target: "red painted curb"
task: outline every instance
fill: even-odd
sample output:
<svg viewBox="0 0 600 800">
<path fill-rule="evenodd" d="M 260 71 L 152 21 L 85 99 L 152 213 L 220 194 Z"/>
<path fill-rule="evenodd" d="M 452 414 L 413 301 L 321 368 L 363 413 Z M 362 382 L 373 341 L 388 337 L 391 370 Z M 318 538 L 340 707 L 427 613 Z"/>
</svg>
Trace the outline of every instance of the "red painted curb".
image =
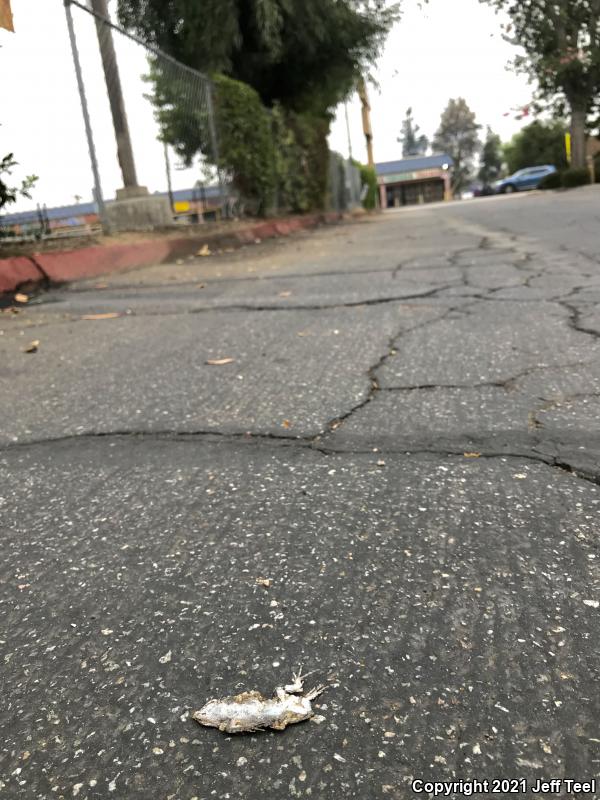
<svg viewBox="0 0 600 800">
<path fill-rule="evenodd" d="M 35 258 L 52 282 L 63 282 L 92 277 L 105 273 L 124 270 L 162 262 L 170 255 L 170 240 L 140 241 L 134 244 L 118 244 L 107 246 L 94 246 L 78 250 L 36 254 Z"/>
<path fill-rule="evenodd" d="M 8 292 L 12 291 L 22 284 L 33 282 L 38 282 L 43 279 L 43 276 L 30 259 L 26 257 L 11 257 L 13 258 L 0 259 L 0 293 Z"/>
<path fill-rule="evenodd" d="M 199 248 L 206 244 L 214 248 L 241 245 L 289 234 L 299 230 L 314 227 L 321 223 L 330 223 L 341 219 L 342 215 L 336 212 L 330 212 L 325 214 L 269 220 L 241 229 L 211 234 L 209 229 L 205 235 L 192 237 L 148 240 L 130 244 L 118 244 L 88 247 L 74 250 L 34 254 L 34 259 L 41 269 L 37 269 L 28 257 L 0 259 L 0 293 L 14 291 L 21 283 L 42 281 L 44 277 L 42 270 L 52 282 L 62 283 L 109 273 L 159 264 L 196 254 Z"/>
</svg>

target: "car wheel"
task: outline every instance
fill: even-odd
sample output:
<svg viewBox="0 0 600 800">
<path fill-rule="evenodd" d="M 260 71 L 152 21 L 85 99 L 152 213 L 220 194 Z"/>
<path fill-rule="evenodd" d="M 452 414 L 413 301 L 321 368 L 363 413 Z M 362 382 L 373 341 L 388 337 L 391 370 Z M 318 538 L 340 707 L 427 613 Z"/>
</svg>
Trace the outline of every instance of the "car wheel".
<svg viewBox="0 0 600 800">
<path fill-rule="evenodd" d="M 513 184 L 509 184 L 504 187 L 504 193 L 510 194 L 516 192 L 516 188 Z"/>
</svg>

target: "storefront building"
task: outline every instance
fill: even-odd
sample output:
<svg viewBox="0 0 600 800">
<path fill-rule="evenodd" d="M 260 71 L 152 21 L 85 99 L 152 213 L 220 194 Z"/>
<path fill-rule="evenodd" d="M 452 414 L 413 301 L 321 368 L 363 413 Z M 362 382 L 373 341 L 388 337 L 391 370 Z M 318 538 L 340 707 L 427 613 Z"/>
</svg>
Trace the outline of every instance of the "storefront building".
<svg viewBox="0 0 600 800">
<path fill-rule="evenodd" d="M 453 164 L 452 158 L 444 153 L 439 155 L 412 157 L 396 161 L 384 162 L 375 165 L 379 187 L 381 209 L 442 201 L 451 199 L 451 168 Z"/>
</svg>

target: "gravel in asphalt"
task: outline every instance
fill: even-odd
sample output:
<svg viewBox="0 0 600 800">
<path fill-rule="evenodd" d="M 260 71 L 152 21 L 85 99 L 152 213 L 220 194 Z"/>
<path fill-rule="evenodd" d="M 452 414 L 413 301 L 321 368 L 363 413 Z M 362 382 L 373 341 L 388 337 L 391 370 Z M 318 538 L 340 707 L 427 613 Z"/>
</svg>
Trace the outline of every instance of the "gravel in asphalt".
<svg viewBox="0 0 600 800">
<path fill-rule="evenodd" d="M 0 635 L 3 691 L 0 796 L 11 798 L 157 798 L 175 800 L 276 797 L 410 798 L 412 780 L 592 779 L 600 773 L 597 631 L 600 618 L 600 440 L 598 435 L 600 254 L 593 216 L 599 193 L 594 189 L 410 209 L 179 265 L 166 265 L 50 290 L 17 314 L 0 314 L 0 532 L 2 536 Z M 301 666 L 332 686 L 313 704 L 321 720 L 288 727 L 287 731 L 231 736 L 195 724 L 189 714 L 210 698 L 254 688 L 268 694 Z M 82 316 L 115 313 L 121 316 L 86 321 Z M 234 362 L 211 367 L 206 360 L 227 357 Z M 40 340 L 37 353 L 23 352 L 32 339 Z"/>
</svg>

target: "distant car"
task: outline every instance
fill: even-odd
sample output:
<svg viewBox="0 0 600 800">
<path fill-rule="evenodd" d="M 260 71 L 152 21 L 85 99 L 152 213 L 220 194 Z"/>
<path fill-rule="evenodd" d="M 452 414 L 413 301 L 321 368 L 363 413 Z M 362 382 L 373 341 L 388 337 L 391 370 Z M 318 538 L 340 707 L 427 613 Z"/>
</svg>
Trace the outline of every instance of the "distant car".
<svg viewBox="0 0 600 800">
<path fill-rule="evenodd" d="M 550 165 L 543 165 L 522 169 L 516 172 L 512 175 L 498 181 L 494 185 L 494 192 L 501 194 L 536 189 L 544 178 L 549 175 L 557 172 L 556 166 Z"/>
</svg>

